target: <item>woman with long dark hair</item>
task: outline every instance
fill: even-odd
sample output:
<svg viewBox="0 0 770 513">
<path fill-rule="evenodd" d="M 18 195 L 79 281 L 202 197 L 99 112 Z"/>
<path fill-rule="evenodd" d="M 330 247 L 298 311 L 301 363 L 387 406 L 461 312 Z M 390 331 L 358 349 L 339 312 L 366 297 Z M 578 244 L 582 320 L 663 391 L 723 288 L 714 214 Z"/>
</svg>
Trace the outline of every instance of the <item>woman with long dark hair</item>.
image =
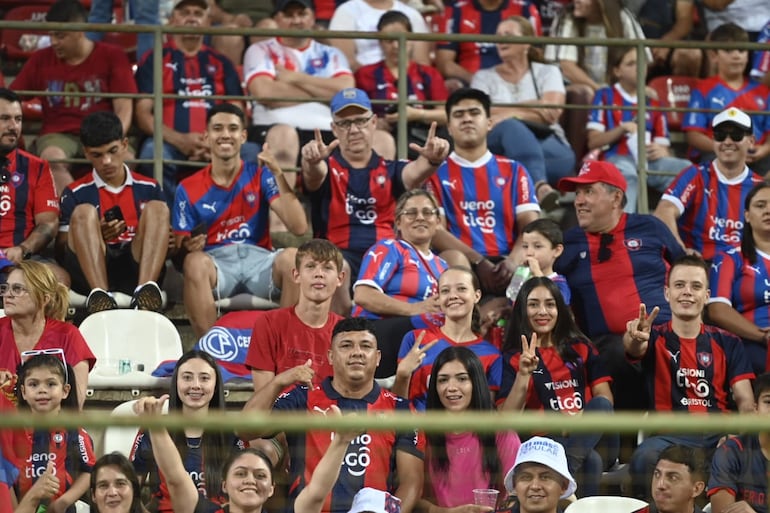
<svg viewBox="0 0 770 513">
<path fill-rule="evenodd" d="M 426 464 L 430 485 L 415 510 L 441 513 L 458 506 L 464 506 L 463 511 L 482 513 L 489 510 L 482 506 L 474 506 L 473 489 L 484 488 L 504 491 L 503 478 L 507 469 L 512 467 L 520 444 L 519 436 L 511 430 L 494 434 L 477 434 L 473 432 L 453 433 L 436 433 L 427 435 Z M 427 410 L 460 413 L 475 411 L 489 412 L 495 410 L 482 364 L 475 352 L 463 346 L 451 346 L 440 352 L 433 363 L 427 395 Z"/>
<path fill-rule="evenodd" d="M 766 293 L 766 284 L 770 282 L 770 184 L 763 182 L 754 187 L 748 194 L 744 202 L 744 220 L 740 251 L 733 250 L 717 255 L 713 262 L 709 279 L 712 293 L 707 308 L 708 317 L 712 323 L 742 338 L 745 351 L 757 376 L 764 373 L 768 366 L 768 341 L 770 337 L 770 313 Z"/>
<path fill-rule="evenodd" d="M 185 353 L 178 361 L 172 376 L 168 404 L 169 412 L 178 412 L 191 417 L 203 416 L 216 412 L 225 412 L 224 390 L 220 371 L 215 360 L 206 351 L 192 350 Z M 173 434 L 172 438 L 186 469 L 199 491 L 208 499 L 217 502 L 223 502 L 220 472 L 223 464 L 234 450 L 244 449 L 247 445 L 231 431 L 206 432 L 201 428 L 187 428 Z M 141 480 L 148 479 L 157 511 L 161 513 L 173 513 L 168 489 L 162 475 L 157 470 L 154 459 L 151 439 L 145 431 L 139 431 L 130 457 Z"/>
<path fill-rule="evenodd" d="M 500 394 L 505 398 L 501 410 L 520 411 L 525 409 L 563 412 L 568 415 L 578 415 L 587 410 L 613 412 L 613 396 L 610 387 L 611 378 L 602 365 L 597 350 L 590 341 L 579 329 L 557 286 L 547 277 L 534 277 L 525 282 L 518 295 L 508 325 L 508 330 L 503 348 L 504 356 L 503 383 Z M 604 468 L 614 463 L 618 443 L 615 435 L 607 435 L 601 448 L 606 455 L 603 463 L 595 452 L 602 439 L 602 433 L 564 436 L 560 433 L 550 437 L 564 445 L 571 474 L 581 476 L 581 496 L 598 495 L 599 479 Z"/>
</svg>

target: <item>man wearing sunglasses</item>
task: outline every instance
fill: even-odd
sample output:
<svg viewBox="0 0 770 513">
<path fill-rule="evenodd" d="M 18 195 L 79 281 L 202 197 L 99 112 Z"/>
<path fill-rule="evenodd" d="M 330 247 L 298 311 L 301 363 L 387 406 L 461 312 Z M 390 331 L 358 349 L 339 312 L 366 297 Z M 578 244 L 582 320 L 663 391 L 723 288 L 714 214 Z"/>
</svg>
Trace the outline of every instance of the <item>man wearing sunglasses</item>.
<svg viewBox="0 0 770 513">
<path fill-rule="evenodd" d="M 707 164 L 689 166 L 681 171 L 662 197 L 653 214 L 659 218 L 668 226 L 674 236 L 688 251 L 700 254 L 704 259 L 711 261 L 718 253 L 740 246 L 741 233 L 744 223 L 744 202 L 749 191 L 763 179 L 747 166 L 747 157 L 755 142 L 752 120 L 747 114 L 737 108 L 731 107 L 717 114 L 712 121 L 714 160 Z"/>
<path fill-rule="evenodd" d="M 575 208 L 579 225 L 564 234 L 564 251 L 557 261 L 554 270 L 565 276 L 572 292 L 571 305 L 581 328 L 596 345 L 607 369 L 613 378 L 615 409 L 645 409 L 639 366 L 633 366 L 626 360 L 622 340 L 627 320 L 637 315 L 639 302 L 662 307 L 657 322 L 666 323 L 672 314 L 664 296 L 665 277 L 670 263 L 685 254 L 684 249 L 660 220 L 650 215 L 624 213 L 626 181 L 614 164 L 606 161 L 591 161 L 584 163 L 577 177 L 563 178 L 558 184 L 561 191 L 576 191 Z"/>
</svg>

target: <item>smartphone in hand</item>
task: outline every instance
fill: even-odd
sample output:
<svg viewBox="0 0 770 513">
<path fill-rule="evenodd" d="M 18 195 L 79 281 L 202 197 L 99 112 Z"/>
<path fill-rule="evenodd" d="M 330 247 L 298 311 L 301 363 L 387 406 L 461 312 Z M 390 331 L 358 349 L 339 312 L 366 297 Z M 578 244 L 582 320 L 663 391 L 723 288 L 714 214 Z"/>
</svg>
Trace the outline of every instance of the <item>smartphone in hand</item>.
<svg viewBox="0 0 770 513">
<path fill-rule="evenodd" d="M 104 212 L 104 217 L 105 221 L 110 222 L 116 220 L 124 220 L 124 217 L 122 211 L 117 205 Z"/>
</svg>

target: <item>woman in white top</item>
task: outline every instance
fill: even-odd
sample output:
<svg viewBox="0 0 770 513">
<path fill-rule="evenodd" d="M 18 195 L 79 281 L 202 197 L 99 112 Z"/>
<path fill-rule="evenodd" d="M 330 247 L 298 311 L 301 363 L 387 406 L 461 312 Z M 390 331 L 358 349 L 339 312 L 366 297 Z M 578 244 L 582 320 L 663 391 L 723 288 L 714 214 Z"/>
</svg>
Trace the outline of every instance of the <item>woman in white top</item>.
<svg viewBox="0 0 770 513">
<path fill-rule="evenodd" d="M 487 93 L 493 105 L 491 112 L 493 127 L 488 137 L 488 143 L 490 151 L 522 162 L 535 182 L 538 200 L 544 210 L 550 210 L 552 206 L 547 203 L 558 198 L 558 194 L 551 188 L 560 178 L 574 175 L 575 155 L 559 123 L 562 109 L 557 107 L 540 107 L 539 105 L 564 104 L 566 98 L 562 75 L 557 67 L 540 62 L 538 50 L 529 44 L 503 42 L 496 45 L 502 62 L 495 67 L 478 71 L 472 79 L 471 86 Z M 500 36 L 534 36 L 533 27 L 527 19 L 520 16 L 512 16 L 500 22 L 495 33 Z M 502 106 L 502 104 L 525 103 L 532 106 Z"/>
</svg>

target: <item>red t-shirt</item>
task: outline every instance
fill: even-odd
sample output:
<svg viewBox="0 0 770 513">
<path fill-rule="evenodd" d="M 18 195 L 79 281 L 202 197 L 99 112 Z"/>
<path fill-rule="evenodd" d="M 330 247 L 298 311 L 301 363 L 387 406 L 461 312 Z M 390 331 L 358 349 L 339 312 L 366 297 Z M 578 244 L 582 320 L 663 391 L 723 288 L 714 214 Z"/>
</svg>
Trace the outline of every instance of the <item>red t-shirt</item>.
<svg viewBox="0 0 770 513">
<path fill-rule="evenodd" d="M 326 324 L 320 328 L 313 328 L 305 324 L 297 317 L 294 306 L 269 311 L 257 318 L 255 322 L 245 363 L 247 368 L 272 372 L 276 375 L 299 365 L 304 365 L 310 358 L 313 362 L 312 366 L 315 373 L 313 382 L 316 386 L 325 378 L 333 374 L 332 366 L 328 361 L 328 352 L 330 348 L 333 328 L 342 317 L 330 311 Z"/>
<path fill-rule="evenodd" d="M 44 330 L 34 349 L 62 348 L 68 365 L 72 367 L 84 360 L 88 362 L 89 371 L 93 368 L 96 358 L 80 332 L 74 325 L 53 319 L 47 319 Z M 16 344 L 12 329 L 10 317 L 0 318 L 0 370 L 8 370 L 15 375 L 18 367 L 21 363 L 21 356 Z"/>
<path fill-rule="evenodd" d="M 12 90 L 28 90 L 54 92 L 94 92 L 93 96 L 76 97 L 70 96 L 47 96 L 41 98 L 43 119 L 40 135 L 51 133 L 60 133 L 79 134 L 82 119 L 93 112 L 104 111 L 113 111 L 112 99 L 100 96 L 100 93 L 137 93 L 137 88 L 127 56 L 121 48 L 112 45 L 96 42 L 91 53 L 82 63 L 75 65 L 67 64 L 57 57 L 51 47 L 36 51 L 25 64 L 11 85 Z"/>
</svg>

